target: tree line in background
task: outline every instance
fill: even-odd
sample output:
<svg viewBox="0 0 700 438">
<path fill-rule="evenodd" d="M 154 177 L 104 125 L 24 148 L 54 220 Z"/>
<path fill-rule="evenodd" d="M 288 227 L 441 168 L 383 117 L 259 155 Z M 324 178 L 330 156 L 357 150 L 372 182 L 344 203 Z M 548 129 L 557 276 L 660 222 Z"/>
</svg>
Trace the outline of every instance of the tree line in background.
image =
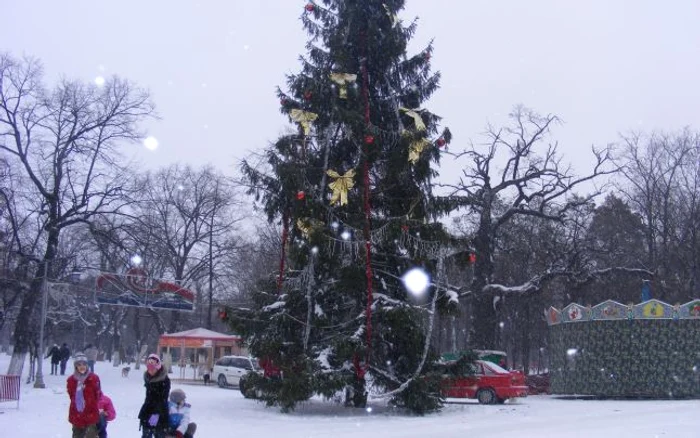
<svg viewBox="0 0 700 438">
<path fill-rule="evenodd" d="M 303 125 L 243 164 L 243 177 L 229 177 L 209 167 L 170 166 L 146 173 L 125 160 L 128 145 L 145 137 L 138 125 L 157 114 L 148 92 L 117 76 L 100 86 L 65 79 L 46 89 L 38 60 L 0 54 L 0 333 L 15 347 L 9 373 L 17 372 L 37 344 L 44 272 L 51 286 L 46 331 L 49 342 L 68 342 L 75 350 L 91 342 L 109 355 L 114 351 L 137 351 L 140 344 L 155 345 L 159 334 L 200 326 L 225 330 L 229 324 L 249 334 L 259 351 L 270 356 L 272 347 L 297 342 L 288 365 L 314 373 L 323 346 L 336 349 L 330 362 L 339 380 L 315 381 L 280 404 L 291 407 L 313 389 L 331 391 L 371 371 L 390 393 L 411 380 L 417 365 L 433 361 L 439 353 L 475 348 L 507 350 L 513 367 L 547 367 L 547 332 L 543 309 L 575 302 L 586 305 L 610 299 L 638 303 L 643 280 L 651 280 L 653 297 L 679 304 L 700 296 L 700 136 L 689 128 L 670 133 L 635 133 L 593 153 L 594 169 L 577 175 L 558 149 L 554 134 L 559 119 L 516 106 L 508 127 L 489 127 L 483 140 L 467 145 L 460 139 L 448 152 L 445 142 L 420 145 L 429 136 L 450 140 L 449 131 L 437 131 L 438 116 L 424 112 L 425 131 L 418 129 L 416 116 L 398 108 L 416 108 L 436 89 L 438 77 L 429 74 L 430 46 L 417 57 L 405 57 L 405 44 L 414 30 L 396 32 L 391 16 L 402 8 L 402 1 L 392 5 L 388 15 L 350 7 L 342 18 L 313 9 L 304 21 L 311 34 L 324 35 L 332 53 L 312 47 L 303 72 L 289 78 L 289 93 L 279 91 L 285 115 L 295 109 L 317 114 L 314 139 Z M 94 278 L 101 272 L 124 273 L 135 253 L 152 277 L 170 279 L 197 293 L 194 313 L 94 304 Z M 328 196 L 329 170 L 361 169 L 366 161 L 374 173 L 347 191 L 349 206 L 334 206 Z M 425 303 L 415 303 L 402 291 L 398 278 L 412 265 L 423 265 L 434 278 Z M 371 40 L 392 63 L 361 53 L 363 32 L 344 34 L 351 15 L 386 31 Z M 365 341 L 366 267 L 373 268 L 375 306 L 403 306 L 405 313 L 374 312 L 374 339 Z M 325 81 L 332 66 L 350 71 L 374 69 L 367 84 L 345 90 L 351 103 L 338 101 L 342 83 Z M 247 191 L 258 195 L 270 224 L 246 223 Z M 434 164 L 455 159 L 463 172 L 453 180 L 438 179 Z M 375 259 L 368 261 L 363 246 L 383 224 L 391 237 L 374 247 Z M 260 319 L 286 292 L 287 319 Z M 430 401 L 404 398 L 397 401 L 418 411 L 431 411 Z M 374 119 L 364 119 L 364 85 L 370 94 Z M 419 351 L 403 364 L 406 350 L 429 342 L 430 355 Z M 336 222 L 356 231 L 348 242 L 332 224 Z M 308 256 L 311 247 L 319 246 L 323 259 Z M 370 191 L 372 210 L 368 219 L 365 189 Z M 407 338 L 394 335 L 402 327 L 407 327 Z M 250 330 L 267 334 L 263 341 Z M 323 238 L 337 235 L 330 246 Z M 68 281 L 78 271 L 79 283 Z M 416 249 L 422 256 L 405 255 Z"/>
</svg>

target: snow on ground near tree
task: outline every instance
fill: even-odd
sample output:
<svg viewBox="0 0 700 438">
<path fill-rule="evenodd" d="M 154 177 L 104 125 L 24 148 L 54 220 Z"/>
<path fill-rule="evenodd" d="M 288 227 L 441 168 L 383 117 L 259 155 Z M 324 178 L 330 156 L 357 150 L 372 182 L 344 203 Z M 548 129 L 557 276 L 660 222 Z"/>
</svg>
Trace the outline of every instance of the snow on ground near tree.
<svg viewBox="0 0 700 438">
<path fill-rule="evenodd" d="M 420 417 L 402 414 L 378 401 L 369 403 L 373 411 L 345 408 L 332 402 L 316 400 L 300 405 L 292 414 L 281 414 L 277 408 L 267 408 L 260 403 L 242 398 L 238 390 L 199 385 L 183 384 L 173 381 L 172 388 L 183 388 L 192 407 L 192 420 L 198 424 L 197 436 L 201 438 L 240 436 L 263 438 L 380 437 L 384 438 L 413 437 L 487 437 L 492 438 L 521 437 L 640 437 L 666 437 L 683 438 L 700 437 L 697 417 L 700 410 L 700 400 L 569 400 L 546 396 L 533 396 L 503 405 L 482 406 L 473 401 L 461 400 L 459 404 L 448 404 L 441 413 Z M 67 420 L 69 401 L 65 388 L 65 376 L 49 376 L 50 364 L 47 359 L 44 363 L 46 389 L 36 389 L 25 383 L 27 366 L 22 381 L 20 406 L 18 411 L 13 403 L 0 403 L 0 435 L 21 438 L 69 438 L 72 431 Z M 113 399 L 118 417 L 109 426 L 108 431 L 111 438 L 139 437 L 137 414 L 144 397 L 141 372 L 132 369 L 128 378 L 121 378 L 121 369 L 105 362 L 97 362 L 96 369 L 104 390 Z M 3 353 L 0 357 L 0 372 L 6 372 L 10 357 Z M 67 368 L 72 371 L 72 361 Z"/>
</svg>

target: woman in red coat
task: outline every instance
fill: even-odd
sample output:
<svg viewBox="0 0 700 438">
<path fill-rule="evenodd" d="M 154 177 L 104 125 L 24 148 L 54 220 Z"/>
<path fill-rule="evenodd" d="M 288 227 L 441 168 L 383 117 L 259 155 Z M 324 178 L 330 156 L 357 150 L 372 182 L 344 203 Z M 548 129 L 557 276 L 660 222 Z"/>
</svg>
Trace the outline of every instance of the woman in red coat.
<svg viewBox="0 0 700 438">
<path fill-rule="evenodd" d="M 100 381 L 98 376 L 89 370 L 87 359 L 84 354 L 79 353 L 74 358 L 74 365 L 75 371 L 67 380 L 67 391 L 70 397 L 69 418 L 73 431 L 72 438 L 97 438 L 97 425 L 100 420 L 98 405 L 100 393 Z"/>
</svg>

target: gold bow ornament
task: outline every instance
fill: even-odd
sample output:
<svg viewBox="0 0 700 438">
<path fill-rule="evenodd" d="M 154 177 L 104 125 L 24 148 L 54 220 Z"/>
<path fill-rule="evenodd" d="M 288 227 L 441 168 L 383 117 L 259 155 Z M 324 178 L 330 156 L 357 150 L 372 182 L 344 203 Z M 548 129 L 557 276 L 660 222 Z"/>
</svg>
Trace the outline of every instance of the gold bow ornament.
<svg viewBox="0 0 700 438">
<path fill-rule="evenodd" d="M 352 83 L 356 81 L 357 75 L 348 73 L 330 73 L 330 79 L 339 86 L 339 98 L 343 99 L 347 99 L 347 84 Z"/>
<path fill-rule="evenodd" d="M 430 141 L 424 138 L 422 138 L 413 141 L 410 145 L 408 159 L 408 161 L 414 164 L 419 159 L 420 155 L 425 148 L 425 147 L 430 145 L 431 143 Z"/>
<path fill-rule="evenodd" d="M 424 131 L 426 130 L 426 126 L 421 116 L 417 111 L 413 110 L 403 107 L 401 107 L 400 110 L 405 113 L 412 118 L 413 118 L 415 125 L 416 130 L 420 132 L 420 131 Z"/>
<path fill-rule="evenodd" d="M 348 203 L 347 197 L 349 189 L 354 188 L 354 183 L 353 179 L 355 175 L 355 169 L 350 169 L 342 176 L 333 170 L 328 170 L 326 174 L 335 180 L 327 185 L 333 191 L 330 203 L 332 205 L 339 201 L 341 206 Z"/>
<path fill-rule="evenodd" d="M 305 135 L 309 134 L 313 122 L 317 119 L 318 115 L 315 113 L 302 110 L 298 109 L 292 109 L 290 112 L 290 116 L 293 121 L 300 124 L 302 127 Z"/>
</svg>

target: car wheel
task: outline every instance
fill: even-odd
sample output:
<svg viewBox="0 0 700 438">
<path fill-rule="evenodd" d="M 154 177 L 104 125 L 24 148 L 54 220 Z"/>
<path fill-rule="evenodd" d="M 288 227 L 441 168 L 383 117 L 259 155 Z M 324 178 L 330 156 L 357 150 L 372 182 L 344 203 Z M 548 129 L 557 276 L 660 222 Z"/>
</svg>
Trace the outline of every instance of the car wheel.
<svg viewBox="0 0 700 438">
<path fill-rule="evenodd" d="M 480 389 L 477 393 L 477 399 L 480 404 L 493 404 L 497 398 L 495 392 L 491 389 L 486 388 L 484 389 Z"/>
<path fill-rule="evenodd" d="M 217 383 L 219 387 L 224 388 L 228 385 L 225 375 L 221 374 L 220 374 L 217 379 Z"/>
</svg>

